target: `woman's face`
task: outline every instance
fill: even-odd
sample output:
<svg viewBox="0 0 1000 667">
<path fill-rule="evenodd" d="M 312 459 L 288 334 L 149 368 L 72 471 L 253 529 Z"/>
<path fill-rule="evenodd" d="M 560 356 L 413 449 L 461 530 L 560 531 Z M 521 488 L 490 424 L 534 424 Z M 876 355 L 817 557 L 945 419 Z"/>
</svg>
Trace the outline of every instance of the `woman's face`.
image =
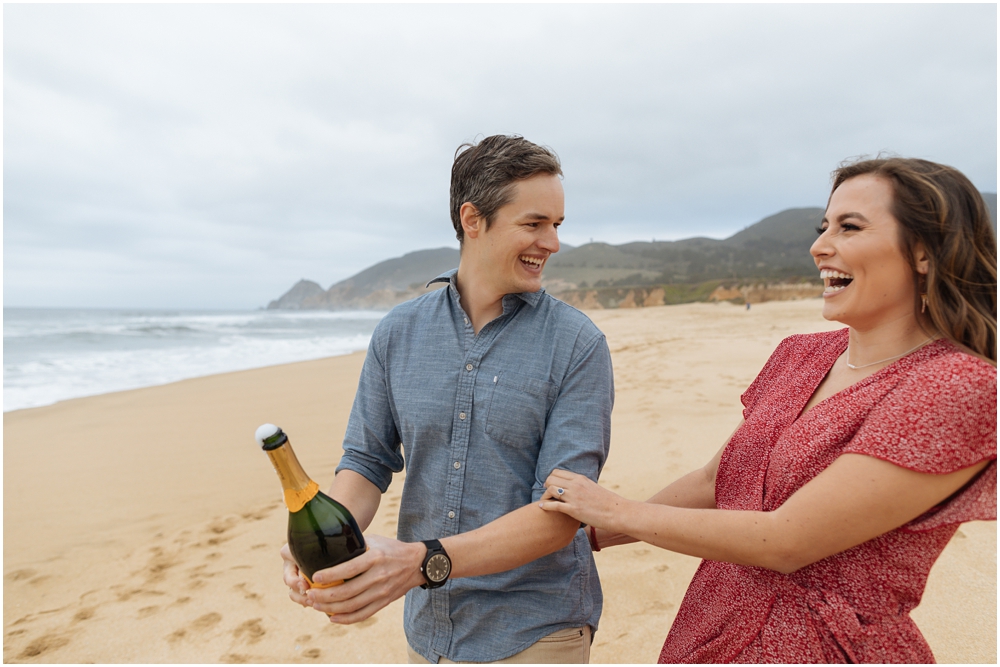
<svg viewBox="0 0 1000 667">
<path fill-rule="evenodd" d="M 841 322 L 860 330 L 868 330 L 885 323 L 907 317 L 914 317 L 915 289 L 912 268 L 904 256 L 900 242 L 900 225 L 891 213 L 892 187 L 885 178 L 863 174 L 845 181 L 832 194 L 822 225 L 822 233 L 810 249 L 824 282 L 824 318 Z"/>
</svg>

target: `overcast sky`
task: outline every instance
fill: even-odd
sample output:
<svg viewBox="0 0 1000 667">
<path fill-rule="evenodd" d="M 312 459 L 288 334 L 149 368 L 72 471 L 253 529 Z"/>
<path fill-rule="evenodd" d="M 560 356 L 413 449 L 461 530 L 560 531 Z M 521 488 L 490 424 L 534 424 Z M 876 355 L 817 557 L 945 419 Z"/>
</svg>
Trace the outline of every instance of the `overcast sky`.
<svg viewBox="0 0 1000 667">
<path fill-rule="evenodd" d="M 414 250 L 456 244 L 448 215 L 449 173 L 456 146 L 480 136 L 512 132 L 553 148 L 564 162 L 567 220 L 560 237 L 570 244 L 729 235 L 785 207 L 825 205 L 831 170 L 844 158 L 887 151 L 944 162 L 961 169 L 983 192 L 997 190 L 997 5 L 293 5 L 3 5 L 4 76 L 4 303 L 8 306 L 255 308 L 277 297 L 302 277 L 327 287 L 376 262 Z"/>
</svg>

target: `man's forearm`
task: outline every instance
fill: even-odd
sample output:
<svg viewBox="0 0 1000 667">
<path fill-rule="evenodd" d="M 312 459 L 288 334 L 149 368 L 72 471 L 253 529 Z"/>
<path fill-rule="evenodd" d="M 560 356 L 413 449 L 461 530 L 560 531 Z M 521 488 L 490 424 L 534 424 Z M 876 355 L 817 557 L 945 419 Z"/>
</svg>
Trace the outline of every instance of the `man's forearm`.
<svg viewBox="0 0 1000 667">
<path fill-rule="evenodd" d="M 330 496 L 349 510 L 357 522 L 362 532 L 366 530 L 373 520 L 379 506 L 381 495 L 380 489 L 362 475 L 351 470 L 341 470 L 335 477 L 329 491 Z"/>
<path fill-rule="evenodd" d="M 452 578 L 485 575 L 514 569 L 567 546 L 572 540 L 580 524 L 569 516 L 542 511 L 535 502 L 505 515 L 475 530 L 442 539 L 442 544 L 452 561 Z"/>
</svg>

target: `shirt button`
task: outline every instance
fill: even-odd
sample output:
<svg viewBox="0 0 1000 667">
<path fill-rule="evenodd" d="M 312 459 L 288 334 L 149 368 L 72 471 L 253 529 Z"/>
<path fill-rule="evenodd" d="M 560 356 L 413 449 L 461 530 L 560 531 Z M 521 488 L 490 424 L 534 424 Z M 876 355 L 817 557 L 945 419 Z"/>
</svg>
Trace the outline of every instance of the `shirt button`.
<svg viewBox="0 0 1000 667">
<path fill-rule="evenodd" d="M 453 466 L 456 470 L 461 468 L 461 463 L 457 461 L 455 462 L 454 462 Z"/>
<path fill-rule="evenodd" d="M 465 420 L 466 418 L 466 413 L 462 412 L 459 416 L 460 420 Z"/>
<path fill-rule="evenodd" d="M 469 325 L 469 320 L 466 316 L 466 318 L 464 318 L 464 323 L 467 325 Z"/>
<path fill-rule="evenodd" d="M 473 365 L 470 363 L 465 366 L 466 370 L 469 371 L 473 370 Z"/>
<path fill-rule="evenodd" d="M 450 511 L 448 514 L 448 517 L 453 519 L 454 517 L 455 519 L 455 513 L 454 511 Z"/>
</svg>

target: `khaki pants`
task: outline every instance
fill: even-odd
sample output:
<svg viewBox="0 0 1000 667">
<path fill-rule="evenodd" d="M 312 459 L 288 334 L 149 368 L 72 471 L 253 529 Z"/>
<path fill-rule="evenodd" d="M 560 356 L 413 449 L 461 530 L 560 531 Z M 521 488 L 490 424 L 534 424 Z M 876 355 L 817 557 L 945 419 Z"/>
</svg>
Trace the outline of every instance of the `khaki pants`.
<svg viewBox="0 0 1000 667">
<path fill-rule="evenodd" d="M 591 631 L 588 625 L 581 628 L 573 628 L 561 630 L 544 637 L 522 651 L 510 657 L 496 661 L 492 664 L 535 664 L 539 663 L 556 664 L 589 664 L 591 641 Z M 428 664 L 427 660 L 408 646 L 408 664 Z M 443 664 L 457 664 L 452 661 L 442 657 L 440 661 Z"/>
</svg>

